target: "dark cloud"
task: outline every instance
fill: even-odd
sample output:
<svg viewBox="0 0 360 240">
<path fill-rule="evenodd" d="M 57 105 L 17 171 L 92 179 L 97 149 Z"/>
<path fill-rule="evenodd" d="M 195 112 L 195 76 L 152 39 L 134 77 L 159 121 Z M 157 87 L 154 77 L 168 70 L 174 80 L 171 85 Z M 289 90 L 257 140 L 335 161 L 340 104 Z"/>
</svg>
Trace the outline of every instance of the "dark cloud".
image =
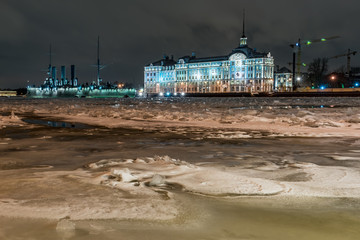
<svg viewBox="0 0 360 240">
<path fill-rule="evenodd" d="M 309 1 L 311 0 L 296 1 L 276 0 L 272 1 L 258 0 L 249 1 L 231 0 L 218 1 L 204 0 L 189 0 L 175 1 L 155 0 L 151 1 L 141 0 L 122 1 L 114 0 L 1 0 L 0 5 L 0 88 L 25 86 L 28 81 L 33 84 L 41 84 L 46 74 L 40 70 L 46 69 L 48 62 L 48 47 L 52 44 L 54 53 L 53 62 L 56 66 L 76 64 L 80 82 L 90 82 L 96 78 L 95 69 L 90 66 L 96 62 L 96 53 L 97 35 L 101 37 L 101 58 L 103 63 L 108 65 L 102 72 L 102 76 L 105 81 L 122 81 L 131 82 L 136 86 L 142 84 L 143 66 L 162 57 L 165 53 L 176 58 L 196 52 L 201 57 L 229 54 L 238 44 L 242 29 L 242 10 L 246 7 L 246 33 L 250 46 L 260 51 L 269 51 L 274 55 L 276 64 L 285 65 L 291 60 L 291 51 L 289 44 L 299 38 L 310 39 L 328 36 L 341 35 L 340 39 L 303 48 L 303 62 L 307 62 L 316 57 L 324 57 L 345 53 L 348 48 L 357 50 L 359 36 L 357 14 L 360 2 L 354 0 L 342 1 L 326 0 Z M 346 64 L 346 58 L 330 61 L 333 68 Z M 352 57 L 352 66 L 360 65 L 359 57 Z"/>
</svg>

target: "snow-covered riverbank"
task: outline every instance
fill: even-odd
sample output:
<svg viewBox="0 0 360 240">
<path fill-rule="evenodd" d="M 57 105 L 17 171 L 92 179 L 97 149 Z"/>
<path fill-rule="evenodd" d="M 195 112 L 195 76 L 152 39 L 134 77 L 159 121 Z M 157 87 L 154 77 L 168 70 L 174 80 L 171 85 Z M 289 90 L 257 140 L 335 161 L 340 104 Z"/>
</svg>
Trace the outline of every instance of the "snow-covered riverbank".
<svg viewBox="0 0 360 240">
<path fill-rule="evenodd" d="M 177 196 L 186 194 L 216 198 L 237 198 L 248 197 L 281 199 L 322 198 L 345 198 L 360 199 L 359 141 L 360 129 L 360 99 L 347 98 L 301 99 L 257 99 L 253 98 L 195 99 L 173 99 L 35 99 L 1 99 L 0 104 L 0 148 L 4 153 L 0 158 L 0 216 L 19 217 L 80 220 L 89 219 L 121 219 L 170 221 L 177 219 L 189 210 Z M 43 127 L 21 121 L 26 117 L 88 124 L 91 128 L 81 130 Z M 135 134 L 123 133 L 120 129 L 133 129 Z M 67 169 L 58 169 L 65 165 Z M 86 166 L 79 166 L 79 161 Z M 263 138 L 266 142 L 257 141 Z"/>
</svg>

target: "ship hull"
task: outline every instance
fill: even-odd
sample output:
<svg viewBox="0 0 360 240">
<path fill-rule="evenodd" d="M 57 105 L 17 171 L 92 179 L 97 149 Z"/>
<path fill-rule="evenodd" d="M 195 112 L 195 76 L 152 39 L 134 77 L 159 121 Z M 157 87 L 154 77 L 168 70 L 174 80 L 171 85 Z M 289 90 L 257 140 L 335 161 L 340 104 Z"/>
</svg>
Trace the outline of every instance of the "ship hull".
<svg viewBox="0 0 360 240">
<path fill-rule="evenodd" d="M 88 87 L 82 88 L 71 87 L 67 88 L 49 88 L 29 87 L 27 90 L 27 97 L 34 98 L 72 98 L 76 97 L 79 98 L 117 98 L 136 97 L 136 90 L 132 89 L 92 89 Z"/>
</svg>

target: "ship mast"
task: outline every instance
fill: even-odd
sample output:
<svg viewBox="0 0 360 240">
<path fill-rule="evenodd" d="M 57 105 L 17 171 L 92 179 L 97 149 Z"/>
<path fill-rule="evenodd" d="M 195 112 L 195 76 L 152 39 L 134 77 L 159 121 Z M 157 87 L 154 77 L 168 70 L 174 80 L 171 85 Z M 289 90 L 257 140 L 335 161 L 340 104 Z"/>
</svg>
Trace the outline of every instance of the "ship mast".
<svg viewBox="0 0 360 240">
<path fill-rule="evenodd" d="M 100 71 L 105 67 L 107 66 L 105 65 L 101 65 L 100 56 L 100 36 L 98 36 L 97 47 L 97 60 L 96 64 L 92 65 L 93 67 L 97 67 L 97 77 L 96 81 L 93 81 L 93 84 L 97 84 L 97 86 L 100 86 L 102 82 L 102 80 L 100 76 Z"/>
<path fill-rule="evenodd" d="M 101 68 L 100 63 L 100 46 L 99 35 L 98 37 L 97 52 L 97 83 L 99 87 L 101 82 L 100 75 L 100 66 Z"/>
<path fill-rule="evenodd" d="M 52 48 L 51 50 L 51 45 L 50 43 L 49 52 L 49 63 L 48 72 L 48 76 L 51 77 L 52 62 L 52 50 L 51 52 Z"/>
</svg>

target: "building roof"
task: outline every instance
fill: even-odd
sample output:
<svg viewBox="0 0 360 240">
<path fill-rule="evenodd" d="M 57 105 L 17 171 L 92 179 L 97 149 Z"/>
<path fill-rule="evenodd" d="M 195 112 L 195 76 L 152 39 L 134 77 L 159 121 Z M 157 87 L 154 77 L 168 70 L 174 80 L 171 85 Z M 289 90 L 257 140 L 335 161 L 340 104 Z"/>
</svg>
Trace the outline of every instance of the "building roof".
<svg viewBox="0 0 360 240">
<path fill-rule="evenodd" d="M 194 56 L 185 56 L 178 59 L 182 59 L 186 62 L 184 63 L 197 63 L 206 62 L 221 61 L 225 61 L 229 59 L 229 56 L 215 56 L 211 57 L 197 58 Z"/>
<path fill-rule="evenodd" d="M 282 67 L 282 68 L 276 71 L 276 73 L 292 73 L 292 71 L 285 67 Z"/>
<path fill-rule="evenodd" d="M 151 66 L 149 65 L 156 66 L 172 66 L 176 64 L 176 63 L 173 59 L 172 57 L 171 60 L 168 56 L 164 56 L 164 58 L 155 62 L 145 65 L 147 66 Z"/>
<path fill-rule="evenodd" d="M 262 58 L 267 56 L 267 54 L 266 53 L 262 53 L 258 52 L 254 49 L 251 48 L 246 45 L 244 46 L 240 46 L 232 50 L 232 53 L 230 55 L 234 54 L 235 53 L 242 53 L 248 58 Z"/>
<path fill-rule="evenodd" d="M 192 56 L 187 55 L 179 58 L 180 59 L 178 60 L 183 59 L 185 63 L 193 63 L 210 62 L 221 61 L 225 61 L 229 60 L 230 56 L 236 53 L 240 53 L 244 54 L 247 58 L 263 58 L 267 57 L 267 53 L 264 53 L 258 52 L 254 49 L 250 48 L 245 42 L 245 45 L 241 45 L 238 47 L 232 50 L 232 51 L 229 55 L 223 56 L 213 56 L 211 57 L 197 58 L 194 52 Z M 149 66 L 152 64 L 152 66 L 172 66 L 178 63 L 174 61 L 172 56 L 171 60 L 168 56 L 164 56 L 164 58 L 155 62 L 152 63 L 145 66 Z"/>
<path fill-rule="evenodd" d="M 204 62 L 223 61 L 227 61 L 232 54 L 238 53 L 242 53 L 248 58 L 260 58 L 267 57 L 267 54 L 258 52 L 255 50 L 247 46 L 240 46 L 240 47 L 233 49 L 233 50 L 229 55 L 223 56 L 216 56 L 200 58 L 196 58 L 196 56 L 184 56 L 178 59 L 182 59 L 186 62 L 184 63 L 195 63 Z"/>
</svg>

